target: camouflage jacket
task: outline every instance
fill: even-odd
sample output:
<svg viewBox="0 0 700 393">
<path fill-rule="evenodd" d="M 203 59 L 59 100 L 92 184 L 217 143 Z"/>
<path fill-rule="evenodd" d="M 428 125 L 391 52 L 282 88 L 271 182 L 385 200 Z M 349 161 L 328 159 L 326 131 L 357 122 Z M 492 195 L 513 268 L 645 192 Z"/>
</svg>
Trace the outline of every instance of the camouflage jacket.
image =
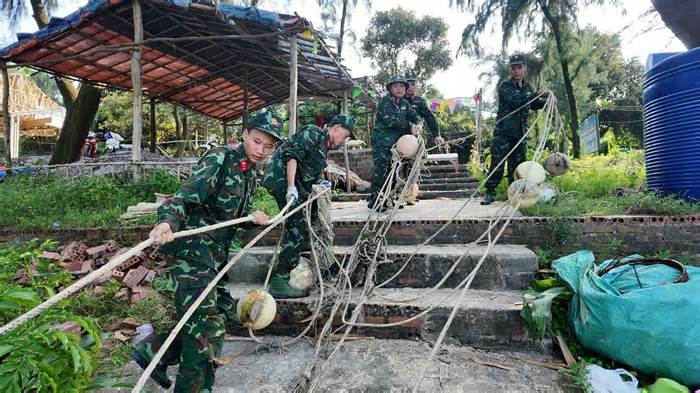
<svg viewBox="0 0 700 393">
<path fill-rule="evenodd" d="M 534 98 L 536 94 L 530 84 L 523 80 L 522 86 L 518 86 L 513 79 L 508 79 L 499 85 L 498 96 L 498 106 L 497 121 L 508 115 L 512 112 L 521 107 Z M 493 134 L 505 135 L 519 137 L 525 133 L 528 127 L 528 118 L 529 110 L 536 110 L 543 107 L 545 101 L 541 98 L 536 100 L 527 107 L 521 109 L 498 123 Z"/>
<path fill-rule="evenodd" d="M 276 150 L 271 159 L 266 165 L 265 172 L 261 183 L 273 194 L 286 193 L 287 185 L 286 167 L 289 160 L 294 158 L 297 162 L 297 171 L 295 179 L 295 185 L 302 200 L 306 199 L 312 191 L 312 186 L 322 180 L 324 170 L 326 166 L 326 155 L 331 146 L 329 132 L 314 125 L 306 125 L 301 128 Z"/>
<path fill-rule="evenodd" d="M 158 223 L 167 222 L 174 231 L 192 229 L 245 216 L 252 212 L 252 200 L 257 184 L 257 175 L 255 166 L 248 161 L 242 144 L 234 148 L 225 147 L 212 150 L 201 160 L 191 175 L 182 185 L 179 190 L 158 209 Z M 222 245 L 228 245 L 236 232 L 236 227 L 229 227 L 205 233 L 197 236 L 207 240 L 212 240 Z"/>
<path fill-rule="evenodd" d="M 392 146 L 403 135 L 410 134 L 410 122 L 414 123 L 418 123 L 420 119 L 414 110 L 411 109 L 408 101 L 403 97 L 396 102 L 390 93 L 379 101 L 372 137 L 372 145 L 388 147 Z"/>
<path fill-rule="evenodd" d="M 412 110 L 416 112 L 417 115 L 423 119 L 426 123 L 433 139 L 434 139 L 440 136 L 440 131 L 439 126 L 434 115 L 427 105 L 426 101 L 422 97 L 418 96 L 414 96 L 406 99 L 409 103 Z"/>
</svg>

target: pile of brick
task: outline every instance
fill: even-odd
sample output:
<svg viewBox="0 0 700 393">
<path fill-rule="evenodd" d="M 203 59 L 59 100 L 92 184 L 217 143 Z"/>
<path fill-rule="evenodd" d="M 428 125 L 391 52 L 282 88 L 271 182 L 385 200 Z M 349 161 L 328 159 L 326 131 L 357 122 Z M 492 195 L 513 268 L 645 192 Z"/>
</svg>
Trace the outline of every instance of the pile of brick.
<svg viewBox="0 0 700 393">
<path fill-rule="evenodd" d="M 104 286 L 113 279 L 120 282 L 125 286 L 118 292 L 117 297 L 129 300 L 134 303 L 151 296 L 153 292 L 149 285 L 153 279 L 161 274 L 164 268 L 164 256 L 158 252 L 157 247 L 149 247 L 128 259 L 116 268 L 95 282 L 93 293 L 97 295 L 104 291 Z M 63 247 L 59 247 L 58 252 L 52 252 L 44 251 L 43 257 L 50 260 L 60 261 L 59 266 L 77 278 L 82 277 L 105 265 L 113 258 L 129 250 L 129 248 L 120 248 L 115 241 L 110 241 L 94 247 L 88 247 L 83 243 L 75 241 Z"/>
</svg>

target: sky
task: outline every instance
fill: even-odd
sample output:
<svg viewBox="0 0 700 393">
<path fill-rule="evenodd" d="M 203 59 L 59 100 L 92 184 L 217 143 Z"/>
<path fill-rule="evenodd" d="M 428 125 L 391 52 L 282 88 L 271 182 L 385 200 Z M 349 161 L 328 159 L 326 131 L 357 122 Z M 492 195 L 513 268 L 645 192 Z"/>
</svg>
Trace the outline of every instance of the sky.
<svg viewBox="0 0 700 393">
<path fill-rule="evenodd" d="M 485 91 L 494 91 L 492 87 L 487 86 L 479 79 L 479 75 L 487 70 L 487 65 L 480 64 L 478 60 L 464 56 L 455 57 L 461 40 L 461 35 L 464 27 L 473 21 L 473 16 L 449 7 L 449 0 L 391 0 L 373 1 L 371 10 L 366 10 L 363 0 L 358 0 L 358 5 L 352 16 L 350 27 L 356 33 L 358 41 L 353 44 L 346 41 L 343 55 L 345 64 L 350 68 L 352 76 L 356 77 L 375 74 L 368 59 L 363 58 L 359 51 L 361 39 L 367 30 L 369 21 L 375 12 L 388 10 L 400 6 L 414 11 L 418 17 L 426 15 L 443 18 L 449 26 L 448 37 L 454 64 L 447 70 L 438 72 L 429 82 L 441 92 L 445 98 L 471 96 L 478 88 L 483 87 Z M 651 0 L 622 0 L 620 7 L 590 7 L 582 10 L 579 19 L 580 26 L 593 25 L 604 33 L 621 33 L 623 56 L 637 58 L 644 64 L 649 53 L 684 51 L 685 47 L 680 42 L 663 24 L 657 16 L 641 17 L 651 6 Z M 258 6 L 262 9 L 291 14 L 295 12 L 307 19 L 319 30 L 323 25 L 316 0 L 262 0 Z M 482 37 L 482 45 L 492 52 L 499 52 L 501 48 L 500 30 L 486 31 Z M 508 52 L 530 49 L 532 45 L 515 36 L 508 44 Z M 59 16 L 70 12 L 85 1 L 77 0 L 61 0 L 62 9 L 58 12 Z M 21 24 L 21 31 L 29 31 L 36 28 L 33 21 L 29 18 Z M 650 26 L 656 27 L 648 32 L 644 31 Z"/>
</svg>

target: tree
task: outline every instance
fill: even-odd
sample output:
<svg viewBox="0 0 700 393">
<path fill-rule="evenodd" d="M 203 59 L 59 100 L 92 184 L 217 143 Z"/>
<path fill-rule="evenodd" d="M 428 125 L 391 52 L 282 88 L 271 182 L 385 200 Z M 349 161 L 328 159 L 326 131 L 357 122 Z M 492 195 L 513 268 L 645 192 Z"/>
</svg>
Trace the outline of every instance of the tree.
<svg viewBox="0 0 700 393">
<path fill-rule="evenodd" d="M 336 40 L 337 52 L 339 57 L 342 57 L 343 45 L 346 35 L 350 37 L 353 43 L 356 39 L 355 32 L 351 30 L 348 26 L 352 16 L 352 11 L 357 8 L 358 0 L 316 0 L 322 11 L 321 16 L 324 23 L 324 30 L 331 32 L 330 37 Z M 371 0 L 364 0 L 365 7 L 371 9 Z M 339 27 L 337 32 L 332 32 L 334 26 L 339 22 Z M 340 13 L 337 12 L 339 7 L 341 9 Z M 340 14 L 340 19 L 337 18 Z"/>
<path fill-rule="evenodd" d="M 377 12 L 371 20 L 366 37 L 362 41 L 362 49 L 363 55 L 370 58 L 372 66 L 377 70 L 377 79 L 383 81 L 393 74 L 411 72 L 423 80 L 429 80 L 437 71 L 448 69 L 452 62 L 447 35 L 448 26 L 443 19 L 430 16 L 425 16 L 418 19 L 413 12 L 399 7 L 388 11 Z"/>
<path fill-rule="evenodd" d="M 50 160 L 50 164 L 61 164 L 77 161 L 80 157 L 80 152 L 89 131 L 90 126 L 98 109 L 102 93 L 102 89 L 86 83 L 82 83 L 77 87 L 69 80 L 65 78 L 54 78 L 66 109 L 66 114 L 59 137 Z M 0 14 L 9 21 L 9 25 L 16 27 L 19 21 L 28 11 L 23 0 L 5 0 L 0 3 Z M 33 18 L 40 29 L 45 27 L 49 21 L 50 10 L 57 5 L 57 0 L 29 0 Z"/>
<path fill-rule="evenodd" d="M 574 157 L 580 157 L 580 141 L 578 131 L 578 114 L 571 73 L 569 56 L 565 42 L 570 35 L 576 33 L 575 24 L 579 7 L 594 4 L 599 5 L 608 3 L 617 4 L 618 0 L 490 0 L 483 1 L 470 0 L 453 0 L 452 4 L 475 13 L 475 22 L 467 26 L 463 31 L 461 51 L 471 55 L 481 56 L 481 47 L 479 43 L 479 37 L 486 29 L 492 19 L 500 14 L 503 34 L 502 39 L 502 47 L 506 47 L 509 40 L 516 32 L 522 31 L 526 37 L 531 37 L 537 34 L 553 35 L 561 70 L 561 74 L 569 109 L 569 121 L 572 134 L 573 149 Z M 538 22 L 543 16 L 544 20 L 541 26 Z"/>
</svg>

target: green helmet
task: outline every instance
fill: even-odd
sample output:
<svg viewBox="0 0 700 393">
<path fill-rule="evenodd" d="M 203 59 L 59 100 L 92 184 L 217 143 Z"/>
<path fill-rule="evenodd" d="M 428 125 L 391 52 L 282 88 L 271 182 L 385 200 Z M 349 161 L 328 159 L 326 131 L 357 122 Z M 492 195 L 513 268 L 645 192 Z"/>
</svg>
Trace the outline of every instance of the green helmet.
<svg viewBox="0 0 700 393">
<path fill-rule="evenodd" d="M 337 115 L 332 118 L 328 124 L 330 126 L 337 124 L 350 131 L 351 139 L 357 139 L 355 132 L 355 121 L 352 116 L 346 115 Z"/>
<path fill-rule="evenodd" d="M 405 78 L 405 79 L 407 82 L 411 82 L 412 81 L 417 82 L 418 80 L 415 74 L 410 73 L 406 73 Z"/>
<path fill-rule="evenodd" d="M 250 129 L 256 129 L 269 134 L 276 138 L 279 141 L 283 141 L 282 132 L 283 120 L 272 111 L 268 111 L 267 108 L 259 111 L 250 118 L 247 127 Z"/>
<path fill-rule="evenodd" d="M 398 75 L 393 75 L 389 78 L 387 83 L 386 84 L 386 89 L 390 91 L 391 85 L 394 83 L 400 83 L 404 84 L 405 88 L 408 88 L 408 83 L 403 75 L 402 75 L 396 74 Z"/>
<path fill-rule="evenodd" d="M 509 61 L 509 65 L 514 65 L 521 64 L 526 65 L 526 59 L 524 55 L 519 53 L 518 53 L 511 55 Z"/>
</svg>

